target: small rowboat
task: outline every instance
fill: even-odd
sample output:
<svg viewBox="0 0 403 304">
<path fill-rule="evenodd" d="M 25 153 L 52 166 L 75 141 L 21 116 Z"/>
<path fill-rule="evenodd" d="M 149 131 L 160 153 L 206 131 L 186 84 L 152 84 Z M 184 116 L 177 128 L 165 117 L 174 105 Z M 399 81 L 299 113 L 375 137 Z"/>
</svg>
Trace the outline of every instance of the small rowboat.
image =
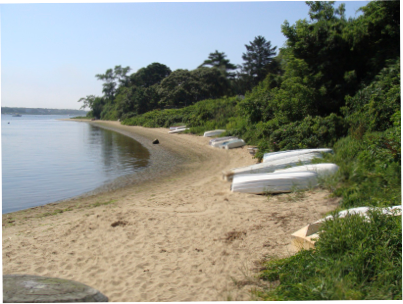
<svg viewBox="0 0 403 304">
<path fill-rule="evenodd" d="M 221 146 L 220 147 L 224 149 L 231 149 L 241 147 L 245 145 L 245 144 L 244 140 L 240 139 L 234 139 L 225 144 Z"/>
<path fill-rule="evenodd" d="M 174 130 L 182 128 L 186 128 L 186 126 L 172 126 L 174 127 L 170 127 L 171 132 L 173 130 Z"/>
<path fill-rule="evenodd" d="M 179 133 L 189 129 L 190 128 L 177 128 L 177 129 L 170 131 L 167 133 L 172 134 Z"/>
<path fill-rule="evenodd" d="M 267 174 L 249 174 L 235 175 L 231 187 L 231 192 L 239 192 L 255 194 L 274 193 L 279 193 L 290 192 L 293 190 L 307 189 L 311 187 L 315 187 L 317 184 L 317 175 L 315 172 L 293 172 L 289 173 Z"/>
<path fill-rule="evenodd" d="M 226 180 L 232 180 L 233 176 L 239 174 L 248 174 L 267 173 L 271 173 L 275 171 L 280 169 L 284 169 L 288 167 L 294 167 L 304 165 L 311 163 L 312 159 L 317 158 L 322 158 L 321 153 L 307 153 L 302 155 L 279 159 L 274 161 L 261 163 L 245 167 L 235 168 L 223 173 L 223 178 Z"/>
<path fill-rule="evenodd" d="M 318 149 L 305 149 L 291 150 L 268 153 L 265 153 L 263 157 L 263 162 L 268 162 L 294 156 L 298 156 L 310 153 L 315 153 L 319 154 L 324 153 L 332 153 L 333 151 L 332 149 L 326 148 L 322 148 Z"/>
<path fill-rule="evenodd" d="M 219 135 L 225 132 L 227 130 L 214 130 L 210 131 L 206 131 L 204 134 L 204 137 L 210 137 Z"/>
<path fill-rule="evenodd" d="M 228 137 L 223 137 L 212 139 L 209 141 L 209 145 L 213 145 L 211 144 L 221 142 L 227 141 L 232 139 L 236 139 L 236 137 L 234 136 L 226 136 Z"/>
<path fill-rule="evenodd" d="M 225 145 L 234 140 L 239 140 L 239 139 L 235 137 L 236 138 L 229 138 L 225 140 L 219 141 L 218 141 L 211 143 L 211 146 L 214 147 L 220 148 Z"/>
<path fill-rule="evenodd" d="M 259 194 L 266 193 L 276 193 L 289 192 L 296 190 L 306 189 L 317 186 L 319 177 L 325 177 L 336 173 L 339 167 L 334 164 L 316 164 L 314 165 L 302 166 L 280 170 L 271 173 L 251 174 L 242 174 L 234 176 L 231 188 L 232 192 L 239 192 Z"/>
</svg>

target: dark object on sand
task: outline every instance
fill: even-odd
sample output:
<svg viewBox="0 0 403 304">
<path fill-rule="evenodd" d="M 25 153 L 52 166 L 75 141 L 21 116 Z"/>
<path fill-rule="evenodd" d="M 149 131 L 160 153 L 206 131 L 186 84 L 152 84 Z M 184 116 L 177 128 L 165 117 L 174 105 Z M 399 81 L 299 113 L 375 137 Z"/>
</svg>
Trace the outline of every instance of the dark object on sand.
<svg viewBox="0 0 403 304">
<path fill-rule="evenodd" d="M 73 302 L 108 302 L 108 298 L 97 290 L 81 283 L 65 279 L 28 275 L 3 275 L 3 303 L 50 303 Z"/>
<path fill-rule="evenodd" d="M 151 142 L 154 144 L 159 144 L 159 140 L 157 139 L 155 139 Z"/>
</svg>

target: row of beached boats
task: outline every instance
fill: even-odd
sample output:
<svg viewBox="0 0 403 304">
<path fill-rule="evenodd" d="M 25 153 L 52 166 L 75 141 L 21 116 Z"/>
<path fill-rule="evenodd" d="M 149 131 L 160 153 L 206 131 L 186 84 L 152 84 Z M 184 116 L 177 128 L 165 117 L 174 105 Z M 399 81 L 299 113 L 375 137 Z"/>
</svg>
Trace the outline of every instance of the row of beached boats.
<svg viewBox="0 0 403 304">
<path fill-rule="evenodd" d="M 249 166 L 236 168 L 223 172 L 223 179 L 232 182 L 230 189 L 233 192 L 239 192 L 257 194 L 283 193 L 314 188 L 318 185 L 321 179 L 324 179 L 336 174 L 339 168 L 336 164 L 330 163 L 324 163 L 312 164 L 312 160 L 323 158 L 324 154 L 329 153 L 333 153 L 333 150 L 328 148 L 320 148 L 318 149 L 302 149 L 265 153 L 261 163 Z M 327 216 L 300 229 L 291 235 L 291 245 L 295 250 L 315 248 L 314 247 L 323 223 L 327 220 L 333 219 L 333 216 Z M 379 209 L 382 213 L 394 216 L 401 216 L 401 211 L 402 205 L 386 208 L 375 208 L 365 207 L 353 208 L 341 211 L 336 215 L 340 218 L 355 214 L 368 218 L 367 214 L 370 210 Z M 245 146 L 245 142 L 243 140 L 233 136 L 227 136 L 212 139 L 208 142 L 210 146 L 218 148 L 228 149 Z M 213 130 L 204 133 L 204 137 L 208 137 L 217 136 L 225 132 L 225 130 Z M 187 129 L 185 125 L 178 127 L 172 127 L 169 133 L 179 133 Z M 248 148 L 250 154 L 254 155 L 257 150 L 256 146 Z"/>
<path fill-rule="evenodd" d="M 209 143 L 212 147 L 226 149 L 231 149 L 241 147 L 245 145 L 246 144 L 243 140 L 233 136 L 229 136 L 227 137 L 223 137 L 212 139 Z M 206 137 L 210 137 L 217 136 L 225 132 L 227 130 L 221 130 L 220 129 L 216 130 L 206 131 L 203 136 Z M 189 129 L 184 126 L 179 126 L 177 127 L 170 127 L 170 131 L 167 132 L 170 134 L 180 133 L 182 132 Z"/>
<path fill-rule="evenodd" d="M 324 153 L 333 153 L 332 149 L 301 149 L 297 150 L 293 150 L 269 153 L 264 154 L 262 163 L 244 167 L 236 168 L 223 172 L 223 180 L 232 181 L 231 192 L 239 192 L 259 194 L 270 193 L 281 193 L 313 188 L 317 186 L 320 180 L 336 173 L 338 169 L 337 165 L 331 163 L 311 164 L 312 160 L 318 158 L 322 158 Z"/>
</svg>

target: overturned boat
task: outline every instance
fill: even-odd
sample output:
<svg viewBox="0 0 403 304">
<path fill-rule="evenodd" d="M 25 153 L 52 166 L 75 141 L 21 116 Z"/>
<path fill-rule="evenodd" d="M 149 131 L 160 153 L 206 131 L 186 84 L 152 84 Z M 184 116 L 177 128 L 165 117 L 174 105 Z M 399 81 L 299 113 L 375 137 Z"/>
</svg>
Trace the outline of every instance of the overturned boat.
<svg viewBox="0 0 403 304">
<path fill-rule="evenodd" d="M 226 137 L 221 137 L 213 139 L 212 138 L 209 142 L 209 145 L 212 145 L 214 143 L 216 144 L 220 142 L 228 141 L 234 139 L 238 138 L 234 136 L 228 136 Z"/>
<path fill-rule="evenodd" d="M 338 169 L 338 166 L 334 164 L 317 164 L 313 165 L 294 167 L 276 171 L 272 173 L 248 174 L 243 174 L 235 175 L 231 187 L 231 192 L 239 192 L 256 194 L 273 193 L 280 193 L 289 192 L 297 190 L 304 190 L 316 187 L 319 179 L 336 173 Z"/>
<path fill-rule="evenodd" d="M 182 132 L 189 129 L 190 128 L 184 128 L 180 127 L 182 128 L 178 128 L 168 132 L 169 134 L 173 134 Z"/>
<path fill-rule="evenodd" d="M 310 154 L 315 153 L 319 155 L 319 154 L 324 153 L 333 153 L 333 150 L 329 148 L 319 148 L 315 149 L 305 149 L 291 150 L 268 153 L 264 154 L 262 162 L 268 162 L 277 160 L 290 157 L 297 156 L 301 156 L 305 154 Z"/>
<path fill-rule="evenodd" d="M 280 169 L 284 169 L 290 167 L 294 167 L 304 165 L 311 163 L 314 158 L 322 158 L 322 154 L 314 152 L 312 153 L 306 153 L 301 155 L 291 156 L 286 158 L 282 158 L 268 162 L 261 163 L 245 167 L 231 169 L 231 170 L 223 172 L 223 179 L 228 181 L 232 180 L 234 175 L 243 174 L 270 173 Z"/>
<path fill-rule="evenodd" d="M 204 137 L 210 137 L 219 135 L 225 132 L 227 130 L 214 130 L 210 131 L 206 131 L 204 134 Z"/>
</svg>

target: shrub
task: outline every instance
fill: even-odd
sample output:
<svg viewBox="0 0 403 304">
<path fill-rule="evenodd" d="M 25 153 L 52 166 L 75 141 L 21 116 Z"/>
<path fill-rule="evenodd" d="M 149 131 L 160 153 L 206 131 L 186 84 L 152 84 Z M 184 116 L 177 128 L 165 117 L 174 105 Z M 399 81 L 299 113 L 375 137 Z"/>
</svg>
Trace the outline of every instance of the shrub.
<svg viewBox="0 0 403 304">
<path fill-rule="evenodd" d="M 325 222 L 323 229 L 317 242 L 315 250 L 303 250 L 288 258 L 280 260 L 273 260 L 266 263 L 265 269 L 260 276 L 263 280 L 272 281 L 280 280 L 280 284 L 276 289 L 261 291 L 256 294 L 263 300 L 351 300 L 402 299 L 402 279 L 401 275 L 402 259 L 402 236 L 401 216 L 391 216 L 385 215 L 378 211 L 369 211 L 369 220 L 357 215 L 352 215 L 345 218 L 336 218 Z"/>
</svg>

